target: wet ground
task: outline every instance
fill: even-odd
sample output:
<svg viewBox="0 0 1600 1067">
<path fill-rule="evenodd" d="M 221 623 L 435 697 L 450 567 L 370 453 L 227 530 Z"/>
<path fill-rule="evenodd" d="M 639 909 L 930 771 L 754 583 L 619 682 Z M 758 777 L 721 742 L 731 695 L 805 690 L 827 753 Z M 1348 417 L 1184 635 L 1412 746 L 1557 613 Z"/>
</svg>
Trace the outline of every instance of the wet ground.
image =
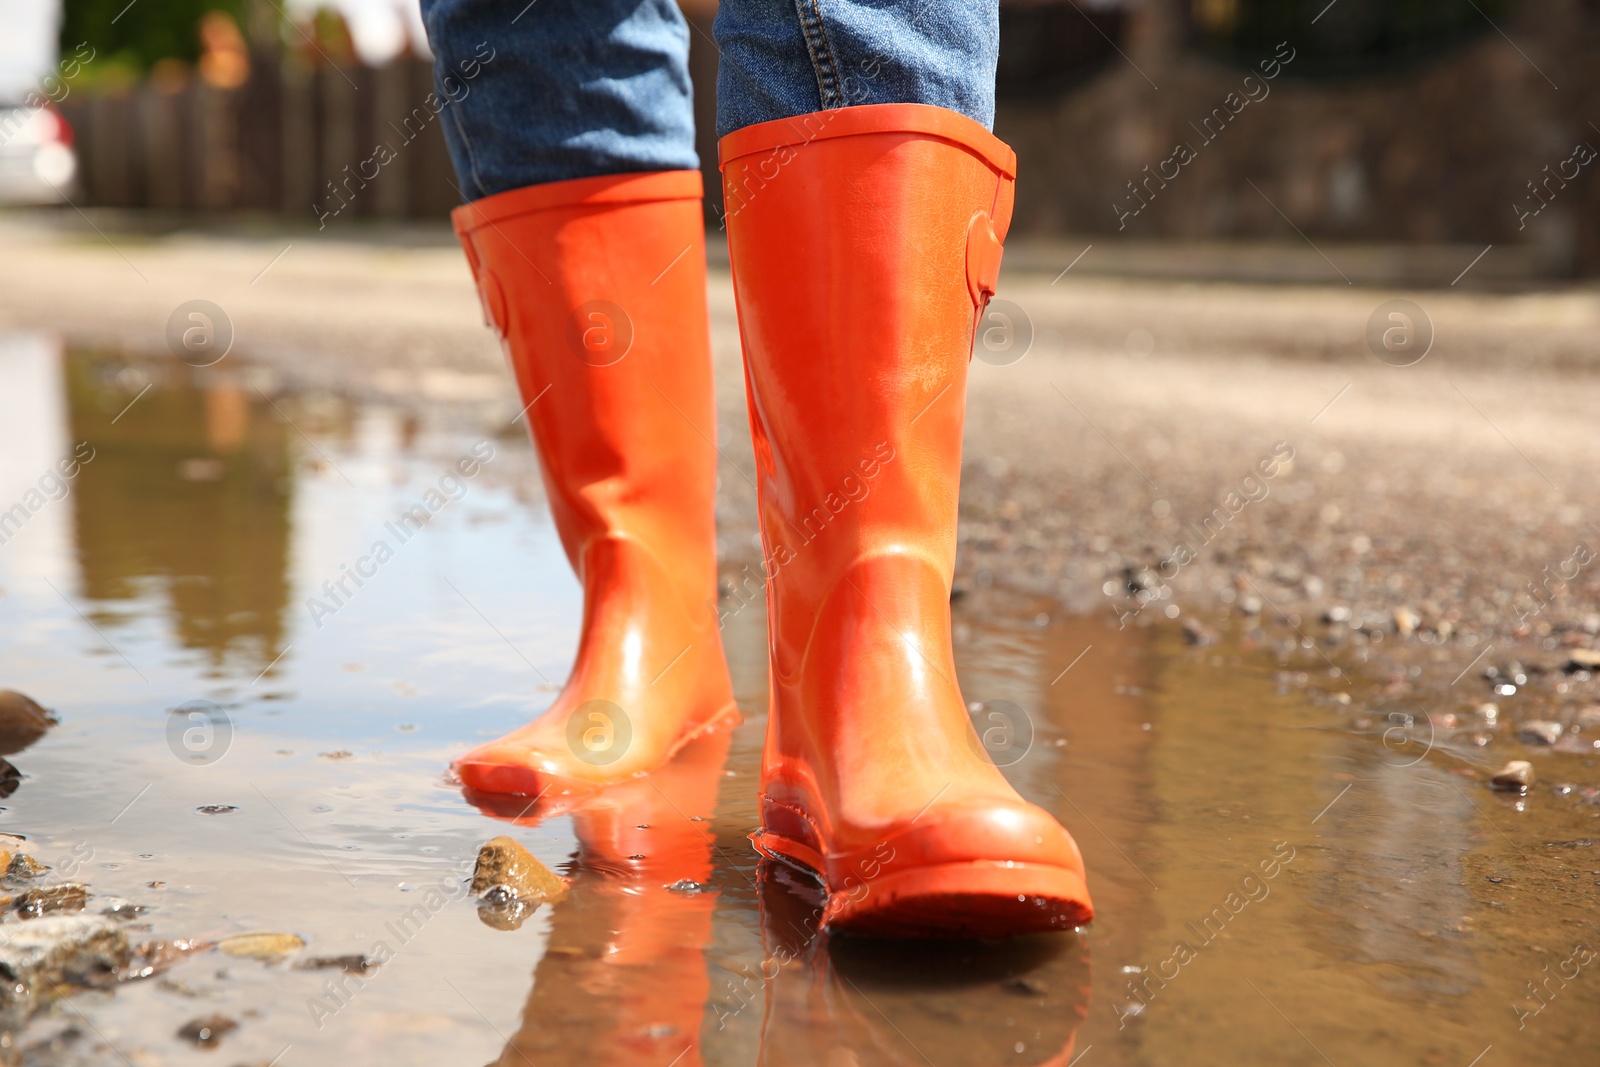
<svg viewBox="0 0 1600 1067">
<path fill-rule="evenodd" d="M 148 977 L 53 999 L 0 1050 L 26 1064 L 626 1063 L 631 1064 L 1438 1064 L 1587 1062 L 1599 1051 L 1600 782 L 1588 671 L 1566 671 L 1554 636 L 1534 671 L 1424 628 L 1406 638 L 1368 620 L 1276 620 L 1233 599 L 1169 594 L 1125 629 L 1105 610 L 1088 619 L 969 571 L 954 606 L 961 683 L 994 756 L 1024 795 L 1055 813 L 1082 844 L 1100 916 L 1089 931 L 1014 943 L 898 945 L 815 937 L 815 889 L 758 863 L 749 845 L 764 707 L 764 620 L 758 602 L 728 613 L 726 640 L 745 724 L 695 745 L 649 784 L 543 822 L 471 805 L 443 774 L 451 756 L 536 714 L 553 696 L 571 654 L 580 600 L 542 506 L 521 425 L 472 402 L 417 409 L 299 385 L 273 368 L 231 360 L 204 370 L 18 335 L 0 342 L 1 499 L 28 512 L 0 547 L 0 682 L 55 710 L 61 723 L 12 760 L 24 777 L 0 809 L 0 832 L 24 836 L 50 881 L 87 882 L 92 912 L 116 902 L 131 941 L 198 939 L 199 945 Z M 484 919 L 464 886 L 480 843 L 507 832 L 575 885 L 511 930 Z M 262 960 L 222 954 L 211 943 L 255 931 L 297 935 L 305 946 Z M 1489 789 L 1488 776 L 1509 759 L 1530 759 L 1537 779 L 1525 796 Z M 326 589 L 382 539 L 393 557 L 337 597 Z M 207 1048 L 179 1032 L 214 1015 L 237 1024 Z M 1562 723 L 1555 745 L 1524 736 L 1536 716 Z M 488 454 L 473 479 L 446 479 L 458 457 Z M 68 488 L 41 479 L 66 456 L 80 461 Z M 419 502 L 435 513 L 421 530 L 393 524 Z"/>
</svg>

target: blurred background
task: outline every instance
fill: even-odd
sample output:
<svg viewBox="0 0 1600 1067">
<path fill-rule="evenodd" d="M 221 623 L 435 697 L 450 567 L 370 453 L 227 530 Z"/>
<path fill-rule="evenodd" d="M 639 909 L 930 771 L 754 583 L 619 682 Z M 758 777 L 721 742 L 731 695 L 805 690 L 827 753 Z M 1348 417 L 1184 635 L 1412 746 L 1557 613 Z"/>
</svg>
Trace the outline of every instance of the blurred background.
<svg viewBox="0 0 1600 1067">
<path fill-rule="evenodd" d="M 1600 143 L 1600 82 L 1589 59 L 1600 42 L 1600 4 L 1587 0 L 1165 0 L 1002 0 L 997 132 L 1020 152 L 1016 236 L 1115 235 L 1127 239 L 1307 238 L 1404 246 L 1500 244 L 1496 271 L 1554 279 L 1600 271 L 1600 183 L 1581 181 L 1583 143 Z M 58 200 L 57 187 L 81 206 L 191 213 L 253 213 L 303 221 L 442 217 L 458 200 L 438 126 L 424 106 L 432 79 L 417 5 L 407 0 L 344 0 L 335 6 L 298 0 L 64 0 L 3 0 L 7 37 L 0 45 L 0 96 L 15 108 L 0 124 L 5 141 L 4 194 L 10 200 Z M 714 160 L 715 3 L 686 0 L 704 160 Z M 345 211 L 336 183 L 361 168 L 379 144 L 408 146 Z M 708 181 L 708 222 L 720 217 L 719 182 Z"/>
</svg>

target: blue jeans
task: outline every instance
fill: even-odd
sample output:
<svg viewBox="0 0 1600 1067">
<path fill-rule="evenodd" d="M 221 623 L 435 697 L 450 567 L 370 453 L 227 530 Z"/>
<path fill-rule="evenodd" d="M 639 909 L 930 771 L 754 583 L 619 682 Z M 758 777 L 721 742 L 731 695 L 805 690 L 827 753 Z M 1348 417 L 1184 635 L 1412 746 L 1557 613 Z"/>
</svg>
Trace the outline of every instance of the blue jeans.
<svg viewBox="0 0 1600 1067">
<path fill-rule="evenodd" d="M 690 28 L 672 0 L 481 0 L 422 0 L 447 140 L 465 199 L 472 200 L 529 185 L 605 174 L 697 168 L 688 55 Z M 749 125 L 845 106 L 886 103 L 920 103 L 946 107 L 992 127 L 998 40 L 998 0 L 722 0 L 713 30 L 720 58 L 717 86 L 718 136 Z"/>
</svg>

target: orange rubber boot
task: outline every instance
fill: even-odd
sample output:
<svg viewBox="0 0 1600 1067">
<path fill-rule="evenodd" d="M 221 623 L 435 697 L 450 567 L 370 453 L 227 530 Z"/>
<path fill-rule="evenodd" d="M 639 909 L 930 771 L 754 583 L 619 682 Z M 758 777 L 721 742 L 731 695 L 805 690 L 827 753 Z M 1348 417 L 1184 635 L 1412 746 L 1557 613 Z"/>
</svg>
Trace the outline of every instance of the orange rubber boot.
<svg viewBox="0 0 1600 1067">
<path fill-rule="evenodd" d="M 737 716 L 717 625 L 714 522 L 715 426 L 707 316 L 700 175 L 690 170 L 579 179 L 517 189 L 460 206 L 452 216 L 476 278 L 487 318 L 498 331 L 515 374 L 538 454 L 555 525 L 584 590 L 584 614 L 576 661 L 566 685 L 552 706 L 530 725 L 463 755 L 454 768 L 469 789 L 558 799 L 652 771 L 700 731 Z"/>
<path fill-rule="evenodd" d="M 829 891 L 823 918 L 828 927 L 881 934 L 994 936 L 1077 926 L 1093 918 L 1079 850 L 1069 834 L 1045 811 L 1022 800 L 989 759 L 968 720 L 953 664 L 950 615 L 966 373 L 979 311 L 993 291 L 1012 203 L 1015 153 L 978 124 L 956 113 L 927 105 L 871 105 L 758 124 L 729 134 L 720 145 L 733 276 L 743 342 L 766 560 L 772 702 L 763 766 L 759 850 L 815 870 Z"/>
</svg>

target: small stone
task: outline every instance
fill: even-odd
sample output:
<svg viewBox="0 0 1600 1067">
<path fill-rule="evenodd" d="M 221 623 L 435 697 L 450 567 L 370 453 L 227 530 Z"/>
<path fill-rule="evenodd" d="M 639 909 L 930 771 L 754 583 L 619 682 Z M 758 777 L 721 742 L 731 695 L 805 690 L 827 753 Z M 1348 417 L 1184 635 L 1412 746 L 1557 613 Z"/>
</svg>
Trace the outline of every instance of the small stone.
<svg viewBox="0 0 1600 1067">
<path fill-rule="evenodd" d="M 1521 728 L 1520 735 L 1525 742 L 1547 745 L 1553 745 L 1560 739 L 1564 729 L 1561 723 L 1541 720 L 1524 723 Z"/>
<path fill-rule="evenodd" d="M 536 904 L 559 899 L 568 892 L 567 883 L 543 864 L 514 839 L 503 835 L 484 843 L 479 852 L 471 884 L 471 894 L 482 897 L 493 887 L 503 887 L 523 903 Z"/>
<path fill-rule="evenodd" d="M 130 920 L 135 918 L 145 911 L 144 906 L 123 898 L 100 895 L 96 897 L 99 904 L 99 913 L 110 917 Z"/>
<path fill-rule="evenodd" d="M 1600 669 L 1600 650 L 1589 648 L 1575 648 L 1568 651 L 1568 660 L 1564 668 L 1569 672 L 1584 671 L 1593 672 Z"/>
<path fill-rule="evenodd" d="M 9 879 L 30 880 L 38 877 L 50 869 L 49 866 L 24 853 L 19 852 L 12 856 L 6 868 L 4 876 Z"/>
<path fill-rule="evenodd" d="M 1409 635 L 1415 632 L 1421 622 L 1420 616 L 1410 609 L 1405 607 L 1399 607 L 1393 610 L 1393 621 L 1396 632 L 1401 635 Z"/>
<path fill-rule="evenodd" d="M 1263 602 L 1259 597 L 1253 596 L 1244 596 L 1239 599 L 1238 604 L 1239 609 L 1243 614 L 1250 615 L 1259 615 L 1263 609 Z"/>
<path fill-rule="evenodd" d="M 1203 646 L 1213 644 L 1217 639 L 1215 634 L 1191 617 L 1183 625 L 1184 640 L 1190 645 Z"/>
<path fill-rule="evenodd" d="M 11 755 L 26 749 L 58 722 L 55 716 L 25 695 L 9 689 L 0 689 L 0 755 Z"/>
<path fill-rule="evenodd" d="M 177 1036 L 201 1048 L 213 1048 L 219 1043 L 222 1037 L 238 1027 L 238 1023 L 224 1016 L 214 1014 L 201 1018 L 191 1020 L 177 1031 Z"/>
<path fill-rule="evenodd" d="M 23 918 L 32 918 L 55 912 L 78 912 L 85 908 L 88 897 L 87 887 L 78 883 L 64 883 L 28 889 L 15 898 L 15 908 Z"/>
<path fill-rule="evenodd" d="M 21 784 L 22 780 L 22 773 L 7 760 L 0 758 L 0 798 L 8 797 L 14 793 Z"/>
<path fill-rule="evenodd" d="M 347 955 L 328 957 L 314 957 L 300 962 L 295 965 L 297 969 L 307 970 L 334 969 L 362 977 L 367 977 L 378 968 L 378 963 L 365 955 L 357 953 Z"/>
<path fill-rule="evenodd" d="M 108 985 L 129 961 L 128 940 L 119 924 L 103 916 L 79 915 L 49 916 L 19 924 L 8 924 L 5 937 L 0 943 L 0 1017 L 0 1029 L 14 1032 L 54 989 L 63 984 Z"/>
<path fill-rule="evenodd" d="M 1512 760 L 1490 778 L 1491 788 L 1501 791 L 1514 792 L 1520 795 L 1525 794 L 1534 780 L 1533 766 L 1528 760 Z"/>
<path fill-rule="evenodd" d="M 198 939 L 169 939 L 141 943 L 133 949 L 128 966 L 120 976 L 125 980 L 145 978 L 165 970 L 175 963 L 197 952 L 207 950 L 213 947 L 212 943 Z"/>
<path fill-rule="evenodd" d="M 1335 624 L 1348 623 L 1353 615 L 1351 611 L 1347 606 L 1337 605 L 1326 609 L 1322 616 L 1322 621 L 1327 624 Z"/>
<path fill-rule="evenodd" d="M 272 960 L 291 955 L 306 946 L 302 938 L 292 934 L 263 932 L 235 935 L 221 939 L 216 946 L 224 954 L 232 957 Z"/>
<path fill-rule="evenodd" d="M 236 806 L 224 804 L 211 804 L 198 807 L 195 810 L 199 813 L 207 815 L 216 815 L 233 813 L 239 809 Z"/>
<path fill-rule="evenodd" d="M 496 929 L 514 931 L 543 903 L 560 899 L 568 890 L 566 882 L 552 872 L 511 837 L 501 836 L 488 841 L 479 851 L 470 891 L 480 899 L 478 914 L 480 921 Z"/>
</svg>

